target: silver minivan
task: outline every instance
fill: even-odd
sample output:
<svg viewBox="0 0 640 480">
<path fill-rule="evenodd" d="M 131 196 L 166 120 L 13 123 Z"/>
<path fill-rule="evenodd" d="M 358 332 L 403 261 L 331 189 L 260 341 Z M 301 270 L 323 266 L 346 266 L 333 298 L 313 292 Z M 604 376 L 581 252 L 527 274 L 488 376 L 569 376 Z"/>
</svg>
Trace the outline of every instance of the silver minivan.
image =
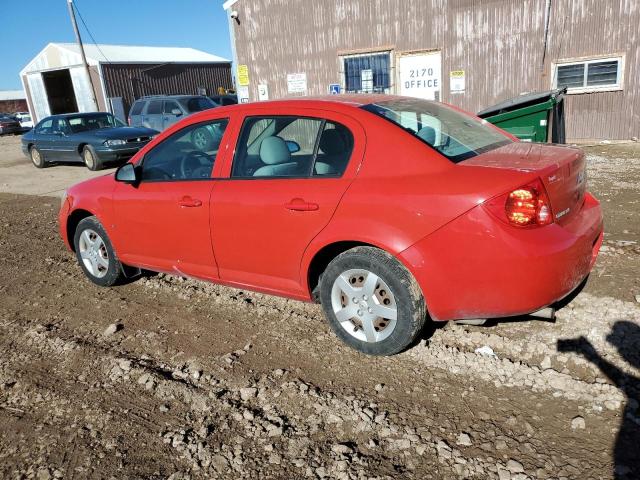
<svg viewBox="0 0 640 480">
<path fill-rule="evenodd" d="M 142 97 L 134 102 L 130 110 L 128 118 L 128 122 L 130 126 L 151 128 L 160 132 L 190 114 L 219 106 L 206 96 L 190 95 L 159 95 Z"/>
</svg>

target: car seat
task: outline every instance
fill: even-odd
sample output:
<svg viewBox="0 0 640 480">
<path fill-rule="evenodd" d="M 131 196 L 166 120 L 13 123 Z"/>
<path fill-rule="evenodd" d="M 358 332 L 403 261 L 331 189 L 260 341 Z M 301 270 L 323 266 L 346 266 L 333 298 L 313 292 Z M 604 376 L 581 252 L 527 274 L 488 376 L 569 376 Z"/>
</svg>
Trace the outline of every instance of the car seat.
<svg viewBox="0 0 640 480">
<path fill-rule="evenodd" d="M 299 174 L 299 167 L 297 162 L 292 162 L 288 146 L 282 138 L 275 136 L 271 136 L 262 140 L 259 153 L 260 159 L 265 165 L 259 168 L 254 172 L 253 176 L 295 176 Z"/>
<path fill-rule="evenodd" d="M 344 131 L 344 127 L 338 127 L 324 130 L 321 136 L 319 144 L 322 155 L 318 156 L 318 160 L 315 165 L 315 175 L 330 175 L 342 173 L 349 159 L 351 151 L 351 144 L 349 134 Z"/>
</svg>

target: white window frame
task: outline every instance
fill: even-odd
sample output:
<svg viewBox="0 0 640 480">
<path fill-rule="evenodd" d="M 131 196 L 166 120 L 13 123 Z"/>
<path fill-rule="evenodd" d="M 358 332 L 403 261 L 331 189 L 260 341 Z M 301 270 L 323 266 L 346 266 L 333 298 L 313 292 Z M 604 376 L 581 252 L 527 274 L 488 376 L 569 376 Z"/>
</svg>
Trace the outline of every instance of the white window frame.
<svg viewBox="0 0 640 480">
<path fill-rule="evenodd" d="M 553 72 L 552 79 L 552 89 L 558 88 L 557 83 L 557 77 L 558 67 L 572 65 L 576 65 L 585 64 L 583 84 L 583 87 L 567 87 L 567 94 L 579 94 L 597 92 L 602 92 L 619 91 L 623 90 L 624 81 L 625 59 L 625 55 L 615 55 L 613 56 L 589 57 L 585 58 L 561 60 L 552 63 Z M 618 67 L 617 78 L 615 84 L 599 86 L 586 86 L 589 64 L 602 62 L 605 61 L 618 61 Z"/>
</svg>

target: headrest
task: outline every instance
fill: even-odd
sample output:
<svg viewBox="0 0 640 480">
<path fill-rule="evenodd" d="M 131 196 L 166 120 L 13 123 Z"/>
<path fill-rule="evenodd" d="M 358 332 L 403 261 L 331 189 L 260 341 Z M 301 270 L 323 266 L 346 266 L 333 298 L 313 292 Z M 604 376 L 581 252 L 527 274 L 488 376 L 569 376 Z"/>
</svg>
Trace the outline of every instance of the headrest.
<svg viewBox="0 0 640 480">
<path fill-rule="evenodd" d="M 320 141 L 319 146 L 323 153 L 329 155 L 333 155 L 346 152 L 349 149 L 343 132 L 337 129 L 329 129 L 323 131 Z"/>
<path fill-rule="evenodd" d="M 287 144 L 282 138 L 275 136 L 270 136 L 263 140 L 260 146 L 260 158 L 262 162 L 268 165 L 273 165 L 287 163 L 290 161 L 290 153 Z"/>
<path fill-rule="evenodd" d="M 430 145 L 432 146 L 435 145 L 436 136 L 436 132 L 435 129 L 429 126 L 426 126 L 421 129 L 417 132 L 417 136 L 419 137 Z"/>
</svg>

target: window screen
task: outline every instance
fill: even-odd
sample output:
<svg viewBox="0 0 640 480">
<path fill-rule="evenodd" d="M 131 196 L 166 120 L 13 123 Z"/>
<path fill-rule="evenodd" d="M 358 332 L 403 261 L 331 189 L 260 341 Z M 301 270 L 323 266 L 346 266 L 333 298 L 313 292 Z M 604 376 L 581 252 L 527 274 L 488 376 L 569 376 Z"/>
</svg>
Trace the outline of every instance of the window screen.
<svg viewBox="0 0 640 480">
<path fill-rule="evenodd" d="M 387 93 L 390 86 L 390 53 L 380 53 L 382 54 L 361 55 L 344 58 L 345 90 L 350 93 Z"/>
</svg>

